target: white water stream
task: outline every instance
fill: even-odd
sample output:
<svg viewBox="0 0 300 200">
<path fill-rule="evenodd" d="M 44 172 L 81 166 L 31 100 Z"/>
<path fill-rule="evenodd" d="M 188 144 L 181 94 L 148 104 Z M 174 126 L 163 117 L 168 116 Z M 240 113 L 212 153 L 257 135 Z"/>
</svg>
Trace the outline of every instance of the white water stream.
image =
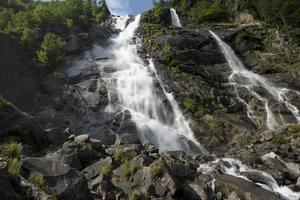
<svg viewBox="0 0 300 200">
<path fill-rule="evenodd" d="M 161 151 L 166 150 L 183 150 L 189 154 L 197 153 L 196 149 L 203 154 L 208 154 L 195 138 L 176 101 L 171 93 L 166 92 L 164 85 L 158 76 L 153 62 L 150 58 L 147 65 L 138 55 L 139 39 L 135 37 L 135 33 L 139 25 L 140 20 L 140 16 L 136 16 L 134 21 L 126 27 L 127 21 L 125 17 L 116 21 L 114 27 L 118 27 L 122 31 L 116 38 L 112 38 L 112 44 L 106 53 L 111 57 L 107 60 L 99 61 L 99 68 L 105 68 L 106 65 L 114 69 L 109 72 L 102 72 L 102 77 L 106 80 L 107 84 L 109 104 L 106 111 L 117 116 L 121 113 L 123 121 L 126 113 L 130 112 L 131 118 L 138 128 L 139 136 L 143 143 L 151 143 L 157 146 Z M 243 78 L 248 77 L 246 82 L 242 83 L 243 87 L 250 88 L 252 84 L 261 85 L 269 91 L 279 101 L 284 102 L 288 109 L 292 111 L 296 118 L 299 117 L 298 110 L 288 102 L 284 95 L 288 91 L 287 89 L 279 91 L 261 77 L 253 73 L 246 70 L 241 62 L 235 55 L 231 48 L 222 41 L 213 33 L 217 40 L 230 65 L 233 70 L 230 80 L 233 83 L 239 83 L 235 77 Z M 266 178 L 267 182 L 259 185 L 266 189 L 279 193 L 282 198 L 294 200 L 299 199 L 300 193 L 293 192 L 286 186 L 279 186 L 272 176 L 264 172 L 260 172 L 243 165 L 239 160 L 225 159 L 218 159 L 212 162 L 200 165 L 199 170 L 203 173 L 209 173 L 215 168 L 218 163 L 221 166 L 223 173 L 250 180 L 240 174 L 243 172 L 259 172 Z M 248 89 L 251 93 L 262 101 L 266 102 L 267 119 L 269 126 L 277 126 L 268 105 L 268 100 L 262 97 L 258 94 Z M 249 110 L 249 117 L 253 116 L 250 106 L 245 102 Z M 221 161 L 230 163 L 232 167 L 227 167 L 221 163 Z M 115 98 L 113 94 L 116 94 L 117 101 L 111 100 Z"/>
<path fill-rule="evenodd" d="M 177 103 L 171 94 L 166 92 L 163 87 L 162 82 L 158 79 L 154 65 L 150 58 L 147 65 L 138 55 L 138 45 L 140 45 L 140 40 L 134 37 L 140 21 L 140 15 L 139 15 L 126 27 L 127 20 L 123 17 L 116 21 L 115 27 L 119 27 L 122 31 L 117 37 L 112 39 L 112 44 L 110 48 L 111 59 L 106 64 L 114 68 L 115 72 L 106 75 L 107 82 L 109 85 L 108 89 L 109 103 L 107 110 L 108 112 L 122 114 L 124 119 L 124 113 L 129 111 L 132 120 L 137 126 L 140 138 L 143 143 L 151 143 L 157 146 L 161 151 L 166 150 L 183 150 L 190 154 L 197 153 L 207 153 L 194 137 L 188 123 L 181 112 Z M 112 89 L 117 93 L 117 102 L 112 103 L 111 101 Z"/>
<path fill-rule="evenodd" d="M 232 71 L 232 73 L 229 78 L 230 82 L 235 88 L 236 93 L 240 101 L 246 105 L 248 112 L 248 117 L 255 122 L 254 119 L 256 118 L 254 109 L 253 111 L 250 105 L 245 101 L 247 100 L 242 99 L 238 93 L 238 89 L 242 88 L 247 90 L 252 96 L 264 104 L 265 111 L 266 115 L 266 124 L 268 129 L 274 130 L 282 125 L 284 125 L 284 121 L 280 120 L 280 121 L 276 118 L 270 106 L 271 101 L 275 102 L 286 107 L 287 110 L 291 112 L 297 122 L 300 123 L 300 114 L 298 108 L 290 103 L 288 94 L 295 92 L 286 88 L 280 88 L 275 86 L 263 77 L 248 70 L 247 70 L 242 62 L 237 56 L 231 47 L 227 44 L 219 37 L 214 32 L 210 31 L 211 34 L 217 42 Z M 255 88 L 260 88 L 267 92 L 265 96 L 264 96 L 255 91 Z M 283 119 L 280 112 L 279 113 L 280 117 L 278 118 Z"/>
<path fill-rule="evenodd" d="M 175 9 L 173 8 L 171 8 L 170 11 L 172 19 L 172 24 L 177 27 L 182 27 L 182 25 L 178 15 Z"/>
</svg>

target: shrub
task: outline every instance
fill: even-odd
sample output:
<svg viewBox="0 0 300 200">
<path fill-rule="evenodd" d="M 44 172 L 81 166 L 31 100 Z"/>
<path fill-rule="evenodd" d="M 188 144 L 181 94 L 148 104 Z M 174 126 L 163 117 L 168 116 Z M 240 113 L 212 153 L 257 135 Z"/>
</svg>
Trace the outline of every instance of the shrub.
<svg viewBox="0 0 300 200">
<path fill-rule="evenodd" d="M 118 148 L 116 148 L 113 155 L 113 159 L 114 163 L 118 165 L 123 164 L 126 162 L 130 161 L 134 156 L 134 152 L 131 150 L 127 150 L 123 151 Z"/>
<path fill-rule="evenodd" d="M 224 21 L 227 17 L 226 11 L 225 10 L 220 3 L 216 1 L 212 3 L 206 0 L 200 0 L 202 1 L 198 1 L 195 6 L 191 9 L 189 13 L 189 17 L 190 21 L 194 23 L 211 22 L 215 22 Z"/>
<path fill-rule="evenodd" d="M 47 193 L 49 193 L 49 189 L 48 185 L 44 179 L 43 176 L 35 172 L 31 172 L 28 178 L 28 181 L 39 188 L 43 191 Z"/>
<path fill-rule="evenodd" d="M 289 140 L 288 139 L 285 135 L 275 135 L 272 139 L 272 143 L 280 145 L 285 144 L 287 144 Z"/>
<path fill-rule="evenodd" d="M 194 113 L 197 108 L 196 102 L 192 99 L 190 98 L 184 98 L 183 103 L 184 107 Z"/>
<path fill-rule="evenodd" d="M 8 171 L 11 176 L 15 177 L 19 176 L 19 175 L 21 172 L 22 163 L 19 159 L 15 158 L 13 159 L 9 159 L 8 162 Z"/>
<path fill-rule="evenodd" d="M 124 167 L 123 165 L 123 170 L 121 176 L 124 179 L 128 181 L 131 181 L 134 175 L 137 170 L 138 169 L 134 166 L 132 164 L 131 166 L 129 162 L 125 162 Z"/>
<path fill-rule="evenodd" d="M 58 64 L 62 62 L 64 58 L 64 48 L 66 47 L 66 43 L 63 38 L 60 37 L 53 33 L 47 33 L 44 37 L 44 39 L 42 43 L 41 42 L 41 47 L 39 51 L 37 53 L 38 60 L 41 65 L 44 66 L 52 66 Z"/>
<path fill-rule="evenodd" d="M 100 169 L 100 174 L 101 176 L 105 176 L 109 175 L 109 174 L 113 169 L 113 165 L 110 163 L 104 166 Z"/>
<path fill-rule="evenodd" d="M 165 162 L 160 160 L 160 161 L 155 162 L 151 167 L 151 175 L 154 177 L 156 177 L 163 173 L 166 169 L 166 165 Z"/>
<path fill-rule="evenodd" d="M 6 160 L 15 159 L 20 159 L 21 157 L 22 150 L 22 146 L 21 143 L 13 142 L 9 142 L 11 143 L 4 144 L 2 147 L 2 155 Z"/>
<path fill-rule="evenodd" d="M 134 191 L 132 192 L 131 192 L 129 196 L 129 200 L 145 200 L 146 198 L 144 195 L 139 193 L 135 191 Z"/>
</svg>

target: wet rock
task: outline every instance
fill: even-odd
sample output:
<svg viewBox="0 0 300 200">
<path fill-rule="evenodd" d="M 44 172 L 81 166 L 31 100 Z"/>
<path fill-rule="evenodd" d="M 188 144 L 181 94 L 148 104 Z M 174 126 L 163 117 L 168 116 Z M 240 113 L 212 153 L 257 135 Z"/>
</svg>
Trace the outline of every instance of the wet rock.
<svg viewBox="0 0 300 200">
<path fill-rule="evenodd" d="M 230 196 L 233 191 L 237 194 L 239 198 L 244 199 L 250 199 L 255 200 L 266 199 L 279 200 L 280 198 L 275 194 L 258 186 L 253 183 L 240 178 L 229 175 L 222 175 L 217 177 L 215 183 L 215 187 L 216 191 L 222 192 L 226 199 Z"/>
<path fill-rule="evenodd" d="M 116 141 L 118 145 L 127 144 L 141 144 L 141 142 L 136 134 L 126 133 L 122 133 L 118 138 L 119 141 Z"/>
<path fill-rule="evenodd" d="M 20 187 L 21 187 L 24 194 L 23 194 L 27 199 L 38 200 L 50 200 L 52 199 L 51 195 L 46 194 L 46 193 L 36 186 L 29 182 L 25 179 L 22 176 L 20 182 Z"/>
<path fill-rule="evenodd" d="M 80 135 L 75 138 L 75 142 L 78 144 L 80 144 L 88 141 L 89 137 L 89 135 L 87 134 L 83 134 L 85 135 Z"/>
</svg>

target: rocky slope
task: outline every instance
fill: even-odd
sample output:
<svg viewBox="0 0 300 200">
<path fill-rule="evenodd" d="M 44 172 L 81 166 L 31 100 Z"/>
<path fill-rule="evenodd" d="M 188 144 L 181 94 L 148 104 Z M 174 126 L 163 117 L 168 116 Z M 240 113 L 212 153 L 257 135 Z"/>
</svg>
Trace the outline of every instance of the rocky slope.
<svg viewBox="0 0 300 200">
<path fill-rule="evenodd" d="M 167 90 L 173 93 L 190 124 L 196 137 L 210 152 L 212 156 L 198 154 L 191 156 L 182 151 L 167 151 L 161 152 L 151 144 L 141 144 L 128 113 L 124 116 L 107 114 L 106 108 L 110 100 L 104 75 L 113 69 L 109 67 L 100 70 L 96 62 L 111 59 L 104 54 L 109 35 L 120 31 L 109 28 L 113 17 L 101 27 L 104 37 L 93 49 L 79 55 L 70 55 L 68 64 L 43 79 L 31 116 L 24 113 L 4 99 L 0 98 L 0 144 L 9 144 L 12 140 L 22 144 L 20 155 L 10 154 L 2 150 L 0 166 L 0 193 L 3 199 L 74 199 L 78 200 L 95 199 L 221 199 L 283 199 L 283 196 L 258 185 L 264 184 L 275 190 L 270 184 L 275 182 L 260 171 L 268 172 L 278 183 L 296 192 L 300 192 L 300 171 L 299 167 L 300 151 L 300 125 L 286 125 L 276 130 L 267 130 L 264 118 L 264 108 L 254 99 L 247 95 L 246 91 L 242 94 L 259 114 L 257 121 L 251 121 L 247 116 L 245 105 L 238 100 L 233 87 L 228 84 L 228 77 L 231 72 L 225 59 L 208 30 L 213 30 L 231 45 L 249 69 L 262 75 L 278 85 L 299 91 L 300 83 L 297 65 L 299 58 L 299 47 L 287 40 L 284 35 L 271 28 L 267 28 L 261 22 L 253 22 L 246 24 L 213 24 L 197 26 L 185 24 L 185 28 L 178 28 L 171 25 L 171 17 L 169 11 L 160 21 L 150 12 L 143 15 L 138 35 L 144 42 L 138 53 L 147 62 L 147 53 L 152 57 L 159 75 Z M 292 115 L 281 109 L 287 122 L 294 123 Z M 290 101 L 299 108 L 299 96 L 293 95 Z M 237 160 L 221 159 L 227 157 L 238 159 L 249 166 L 249 170 Z M 17 162 L 22 163 L 17 174 L 13 172 Z M 271 107 L 276 114 L 276 103 Z M 18 106 L 18 101 L 11 100 Z"/>
</svg>

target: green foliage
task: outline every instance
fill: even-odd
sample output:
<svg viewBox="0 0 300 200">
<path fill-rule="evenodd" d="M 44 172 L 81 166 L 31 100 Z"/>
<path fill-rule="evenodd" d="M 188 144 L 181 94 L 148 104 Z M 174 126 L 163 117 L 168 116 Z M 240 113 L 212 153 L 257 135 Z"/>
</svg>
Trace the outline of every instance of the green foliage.
<svg viewBox="0 0 300 200">
<path fill-rule="evenodd" d="M 22 165 L 22 162 L 20 161 L 22 153 L 22 147 L 21 143 L 18 143 L 13 141 L 5 144 L 1 147 L 1 157 L 8 162 L 8 171 L 11 176 L 16 177 L 20 174 Z"/>
<path fill-rule="evenodd" d="M 15 141 L 11 142 L 10 142 L 3 145 L 1 149 L 2 151 L 1 153 L 3 157 L 7 160 L 14 159 L 19 159 L 21 158 L 22 150 L 22 145 L 21 143 L 13 142 Z"/>
<path fill-rule="evenodd" d="M 224 21 L 227 17 L 226 11 L 225 10 L 220 3 L 216 1 L 212 3 L 210 1 L 204 0 L 200 0 L 202 1 L 198 1 L 195 6 L 191 9 L 189 13 L 189 17 L 190 21 L 194 23 L 211 22 L 215 22 Z"/>
<path fill-rule="evenodd" d="M 193 113 L 195 112 L 197 108 L 197 103 L 192 99 L 187 97 L 183 99 L 183 106 L 187 109 L 191 111 Z"/>
<path fill-rule="evenodd" d="M 282 135 L 275 135 L 272 139 L 272 143 L 280 145 L 283 144 L 287 144 L 289 140 L 288 139 L 286 136 Z"/>
<path fill-rule="evenodd" d="M 173 53 L 172 48 L 170 44 L 166 44 L 163 48 L 161 52 L 162 57 L 163 55 L 164 60 L 169 61 L 172 59 Z"/>
<path fill-rule="evenodd" d="M 14 109 L 14 105 L 11 103 L 7 101 L 0 95 L 0 109 L 5 111 L 8 112 L 12 111 Z"/>
<path fill-rule="evenodd" d="M 60 37 L 53 33 L 47 33 L 44 38 L 43 42 L 41 43 L 41 47 L 39 51 L 37 52 L 37 56 L 39 61 L 42 66 L 52 66 L 58 64 L 63 61 L 64 57 L 64 49 L 66 45 L 66 43 L 63 38 Z"/>
<path fill-rule="evenodd" d="M 47 182 L 45 181 L 43 176 L 38 173 L 34 172 L 31 172 L 28 178 L 28 181 L 39 188 L 43 191 L 47 193 L 49 193 L 49 188 Z"/>
<path fill-rule="evenodd" d="M 151 166 L 151 173 L 152 177 L 156 177 L 160 175 L 167 169 L 166 165 L 164 161 L 161 160 L 156 162 L 152 165 Z"/>
<path fill-rule="evenodd" d="M 113 167 L 112 163 L 110 163 L 104 166 L 100 169 L 100 175 L 103 176 L 108 176 L 113 169 Z"/>
<path fill-rule="evenodd" d="M 129 200 L 144 200 L 147 198 L 142 194 L 141 194 L 136 191 L 132 191 L 134 192 L 131 192 L 129 196 Z"/>
<path fill-rule="evenodd" d="M 122 172 L 121 177 L 127 181 L 131 181 L 134 175 L 137 170 L 137 168 L 133 165 L 132 165 L 127 161 L 126 161 L 123 167 L 123 171 Z"/>
<path fill-rule="evenodd" d="M 20 175 L 21 171 L 22 163 L 19 159 L 15 158 L 7 160 L 8 164 L 8 171 L 11 176 L 16 177 Z"/>
<path fill-rule="evenodd" d="M 131 160 L 134 156 L 134 152 L 131 150 L 127 150 L 123 151 L 118 148 L 116 148 L 112 157 L 113 157 L 113 160 L 116 165 L 124 164 L 125 163 Z"/>
<path fill-rule="evenodd" d="M 230 124 L 226 123 L 215 117 L 211 117 L 206 120 L 206 125 L 207 123 L 208 128 L 219 141 L 226 143 L 227 141 L 227 132 L 229 132 L 232 127 Z"/>
</svg>

